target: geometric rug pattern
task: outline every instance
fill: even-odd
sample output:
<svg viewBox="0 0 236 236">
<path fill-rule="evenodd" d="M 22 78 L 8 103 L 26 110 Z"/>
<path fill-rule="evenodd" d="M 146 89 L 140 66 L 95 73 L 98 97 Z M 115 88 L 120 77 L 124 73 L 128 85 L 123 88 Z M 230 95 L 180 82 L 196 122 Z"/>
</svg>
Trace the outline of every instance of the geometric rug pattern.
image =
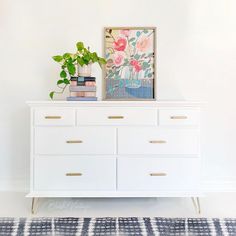
<svg viewBox="0 0 236 236">
<path fill-rule="evenodd" d="M 64 218 L 0 218 L 0 236 L 65 236 L 131 236 L 236 236 L 236 219 L 230 218 L 218 219 L 220 218 L 166 218 L 156 217 L 152 218 L 144 217 L 120 217 L 116 218 L 111 217 L 97 218 L 74 218 L 70 217 Z"/>
</svg>

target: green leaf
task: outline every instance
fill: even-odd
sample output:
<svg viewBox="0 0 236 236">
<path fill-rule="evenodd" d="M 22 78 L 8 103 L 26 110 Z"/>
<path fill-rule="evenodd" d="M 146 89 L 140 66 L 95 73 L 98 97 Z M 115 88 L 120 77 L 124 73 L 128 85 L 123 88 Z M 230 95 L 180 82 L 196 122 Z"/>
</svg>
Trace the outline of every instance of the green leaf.
<svg viewBox="0 0 236 236">
<path fill-rule="evenodd" d="M 94 63 L 99 61 L 99 58 L 96 52 L 94 52 L 91 54 L 91 58 L 93 62 Z"/>
<path fill-rule="evenodd" d="M 75 65 L 71 63 L 69 63 L 67 64 L 67 68 L 68 70 L 70 75 L 74 75 L 76 71 Z"/>
<path fill-rule="evenodd" d="M 53 90 L 52 93 L 51 91 L 49 95 L 52 100 L 55 92 Z"/>
<path fill-rule="evenodd" d="M 67 63 L 72 64 L 73 62 L 73 60 L 70 56 L 67 60 Z"/>
<path fill-rule="evenodd" d="M 113 78 L 114 74 L 113 72 L 108 74 L 108 78 L 111 78 L 109 79 Z"/>
<path fill-rule="evenodd" d="M 77 42 L 76 46 L 78 51 L 82 51 L 84 49 L 84 45 L 83 42 Z"/>
<path fill-rule="evenodd" d="M 83 59 L 79 57 L 77 59 L 77 64 L 78 62 L 80 66 L 83 66 L 85 64 Z"/>
<path fill-rule="evenodd" d="M 68 79 L 64 79 L 63 82 L 64 83 L 67 85 L 71 83 L 70 82 Z"/>
<path fill-rule="evenodd" d="M 90 51 L 86 48 L 83 48 L 82 50 L 84 54 L 86 54 Z"/>
<path fill-rule="evenodd" d="M 135 54 L 134 57 L 134 59 L 139 60 L 140 56 L 141 55 Z"/>
<path fill-rule="evenodd" d="M 103 58 L 99 58 L 99 64 L 106 64 L 108 62 Z"/>
<path fill-rule="evenodd" d="M 66 59 L 67 59 L 71 58 L 71 54 L 69 53 L 65 53 L 64 55 L 63 53 L 63 58 Z"/>
<path fill-rule="evenodd" d="M 152 77 L 152 73 L 149 73 L 148 76 L 150 79 Z"/>
<path fill-rule="evenodd" d="M 135 46 L 136 44 L 136 42 L 133 42 L 132 45 Z"/>
<path fill-rule="evenodd" d="M 83 59 L 85 64 L 88 65 L 91 59 L 90 55 L 89 54 L 85 54 L 87 55 L 84 55 Z"/>
<path fill-rule="evenodd" d="M 63 69 L 60 74 L 61 79 L 62 78 L 66 78 L 67 76 L 66 72 L 64 70 Z"/>
<path fill-rule="evenodd" d="M 151 66 L 150 65 L 148 62 L 143 62 L 142 67 L 144 71 L 146 69 Z"/>
<path fill-rule="evenodd" d="M 59 62 L 61 62 L 63 59 L 63 57 L 59 55 L 54 56 L 52 57 L 54 61 Z"/>
<path fill-rule="evenodd" d="M 141 34 L 141 32 L 139 31 L 138 32 L 137 30 L 136 35 L 138 38 Z"/>
<path fill-rule="evenodd" d="M 129 39 L 129 42 L 131 42 L 135 40 L 135 37 L 131 37 L 133 38 Z"/>
<path fill-rule="evenodd" d="M 146 29 L 143 31 L 146 35 L 148 32 L 148 30 Z"/>
<path fill-rule="evenodd" d="M 57 85 L 63 84 L 65 82 L 62 80 L 58 80 L 57 83 Z"/>
</svg>

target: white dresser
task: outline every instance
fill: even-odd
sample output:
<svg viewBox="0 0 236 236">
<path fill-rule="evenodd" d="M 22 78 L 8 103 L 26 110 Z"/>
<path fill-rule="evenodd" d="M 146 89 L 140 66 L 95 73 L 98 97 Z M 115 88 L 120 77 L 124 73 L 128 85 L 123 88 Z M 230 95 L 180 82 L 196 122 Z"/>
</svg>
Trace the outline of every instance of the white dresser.
<svg viewBox="0 0 236 236">
<path fill-rule="evenodd" d="M 31 171 L 30 192 L 27 196 L 32 198 L 39 197 L 172 197 L 179 197 L 183 196 L 196 197 L 201 194 L 200 183 L 200 145 L 199 141 L 200 127 L 200 103 L 183 101 L 117 102 L 106 101 L 90 102 L 44 101 L 28 102 L 31 112 Z"/>
</svg>

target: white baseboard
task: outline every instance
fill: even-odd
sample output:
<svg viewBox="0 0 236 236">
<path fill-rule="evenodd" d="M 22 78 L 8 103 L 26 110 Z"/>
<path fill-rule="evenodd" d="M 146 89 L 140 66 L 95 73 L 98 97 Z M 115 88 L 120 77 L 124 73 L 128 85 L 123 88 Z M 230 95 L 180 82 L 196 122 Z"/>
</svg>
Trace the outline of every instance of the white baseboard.
<svg viewBox="0 0 236 236">
<path fill-rule="evenodd" d="M 203 191 L 204 193 L 219 192 L 236 192 L 236 179 L 228 178 L 218 178 L 216 179 L 206 179 L 202 181 Z M 23 179 L 0 179 L 0 191 L 4 191 L 23 192 L 28 192 L 29 190 L 29 184 L 27 180 Z"/>
</svg>

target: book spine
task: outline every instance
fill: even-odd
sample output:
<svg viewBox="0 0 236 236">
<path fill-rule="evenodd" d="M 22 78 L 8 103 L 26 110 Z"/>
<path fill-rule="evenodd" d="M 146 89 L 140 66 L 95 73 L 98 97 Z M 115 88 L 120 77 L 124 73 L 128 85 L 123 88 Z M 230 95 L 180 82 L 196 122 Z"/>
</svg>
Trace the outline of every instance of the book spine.
<svg viewBox="0 0 236 236">
<path fill-rule="evenodd" d="M 96 79 L 95 77 L 83 77 L 79 76 L 77 80 L 79 82 L 93 81 L 97 80 Z"/>
<path fill-rule="evenodd" d="M 96 97 L 96 92 L 84 92 L 84 97 Z"/>
<path fill-rule="evenodd" d="M 78 86 L 85 86 L 85 82 L 79 82 L 78 80 L 77 85 Z"/>
<path fill-rule="evenodd" d="M 70 86 L 69 88 L 70 92 L 94 92 L 96 91 L 96 87 L 94 86 Z"/>
<path fill-rule="evenodd" d="M 70 92 L 70 96 L 73 97 L 96 97 L 96 92 Z"/>
<path fill-rule="evenodd" d="M 97 101 L 97 97 L 67 97 L 67 101 Z"/>
<path fill-rule="evenodd" d="M 82 92 L 70 92 L 70 97 L 77 97 L 81 96 L 80 93 Z"/>
<path fill-rule="evenodd" d="M 74 86 L 95 86 L 96 84 L 96 78 L 94 77 L 83 77 L 79 76 L 81 77 L 71 77 L 70 80 L 70 84 Z"/>
<path fill-rule="evenodd" d="M 77 81 L 78 79 L 78 77 L 75 77 L 73 76 L 69 79 L 72 81 Z"/>
<path fill-rule="evenodd" d="M 96 82 L 94 81 L 86 81 L 85 84 L 85 86 L 96 86 Z"/>
<path fill-rule="evenodd" d="M 77 86 L 77 81 L 71 80 L 70 83 L 71 86 Z"/>
</svg>

